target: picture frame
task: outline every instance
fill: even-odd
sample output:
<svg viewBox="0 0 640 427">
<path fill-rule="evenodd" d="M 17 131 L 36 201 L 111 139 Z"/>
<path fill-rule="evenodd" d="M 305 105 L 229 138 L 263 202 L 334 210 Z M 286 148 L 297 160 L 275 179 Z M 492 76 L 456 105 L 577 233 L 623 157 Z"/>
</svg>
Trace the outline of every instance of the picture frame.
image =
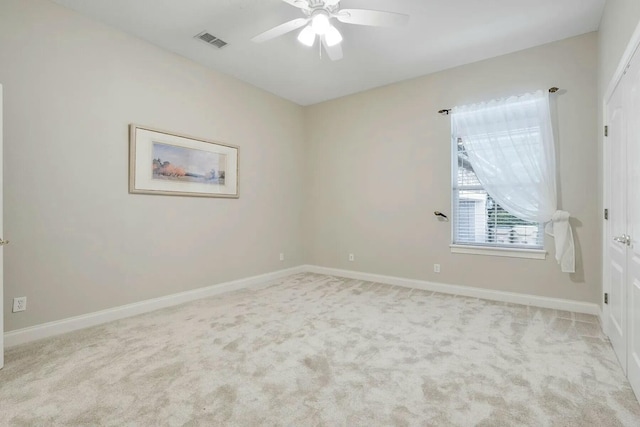
<svg viewBox="0 0 640 427">
<path fill-rule="evenodd" d="M 214 141 L 189 136 L 130 123 L 129 188 L 129 193 L 175 196 L 239 198 L 238 174 L 239 170 L 239 147 Z"/>
</svg>

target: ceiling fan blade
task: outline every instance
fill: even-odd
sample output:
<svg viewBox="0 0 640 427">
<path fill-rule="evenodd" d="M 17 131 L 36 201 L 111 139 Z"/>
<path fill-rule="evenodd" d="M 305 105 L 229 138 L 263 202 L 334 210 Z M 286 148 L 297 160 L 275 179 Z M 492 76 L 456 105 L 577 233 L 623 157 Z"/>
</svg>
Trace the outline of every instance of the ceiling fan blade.
<svg viewBox="0 0 640 427">
<path fill-rule="evenodd" d="M 406 24 L 409 19 L 408 15 L 398 13 L 360 9 L 342 9 L 334 15 L 342 23 L 361 25 L 390 27 L 393 26 L 401 26 Z"/>
<path fill-rule="evenodd" d="M 336 61 L 342 59 L 343 57 L 343 53 L 342 48 L 340 43 L 337 44 L 333 46 L 329 46 L 326 41 L 325 36 L 321 36 L 322 42 L 322 44 L 329 57 L 332 61 Z"/>
<path fill-rule="evenodd" d="M 295 7 L 302 9 L 308 9 L 309 7 L 309 5 L 307 1 L 305 0 L 282 0 L 285 2 Z"/>
<path fill-rule="evenodd" d="M 298 18 L 277 26 L 265 32 L 258 35 L 251 39 L 253 42 L 260 43 L 267 41 L 292 31 L 297 29 L 305 25 L 309 22 L 309 18 Z"/>
</svg>

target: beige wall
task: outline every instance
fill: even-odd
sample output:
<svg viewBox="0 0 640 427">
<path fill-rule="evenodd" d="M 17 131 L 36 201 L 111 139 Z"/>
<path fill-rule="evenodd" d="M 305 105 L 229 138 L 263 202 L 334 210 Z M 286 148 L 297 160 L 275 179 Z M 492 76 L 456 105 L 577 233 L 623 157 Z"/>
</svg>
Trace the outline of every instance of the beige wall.
<svg viewBox="0 0 640 427">
<path fill-rule="evenodd" d="M 640 1 L 636 0 L 608 0 L 605 7 L 598 34 L 599 56 L 598 62 L 599 88 L 599 100 L 601 101 L 605 91 L 609 84 L 634 31 L 638 25 L 640 20 Z"/>
<path fill-rule="evenodd" d="M 311 164 L 307 176 L 309 187 L 307 202 L 310 262 L 318 265 L 448 283 L 592 302 L 599 302 L 600 283 L 597 184 L 597 35 L 593 33 L 446 71 L 317 105 L 305 109 Z M 546 261 L 450 254 L 450 223 L 438 222 L 433 215 L 434 210 L 450 213 L 451 197 L 450 182 L 450 120 L 436 113 L 439 109 L 553 86 L 564 89 L 553 97 L 557 109 L 561 206 L 572 214 L 578 254 L 577 274 L 562 274 L 553 257 L 552 240 L 546 239 L 550 255 Z M 442 273 L 433 273 L 433 263 L 441 263 Z M 355 252 L 356 262 L 348 262 L 348 252 Z"/>
<path fill-rule="evenodd" d="M 301 211 L 304 128 L 302 108 L 234 79 L 209 70 L 190 61 L 92 21 L 46 0 L 1 0 L 0 5 L 0 81 L 4 86 L 5 237 L 13 242 L 5 250 L 5 331 L 14 329 L 302 264 Z M 239 200 L 128 195 L 128 124 L 133 122 L 240 145 L 240 196 Z M 28 296 L 28 309 L 25 313 L 11 314 L 10 304 L 12 297 Z M 286 262 L 279 262 L 279 252 L 286 252 Z"/>
</svg>

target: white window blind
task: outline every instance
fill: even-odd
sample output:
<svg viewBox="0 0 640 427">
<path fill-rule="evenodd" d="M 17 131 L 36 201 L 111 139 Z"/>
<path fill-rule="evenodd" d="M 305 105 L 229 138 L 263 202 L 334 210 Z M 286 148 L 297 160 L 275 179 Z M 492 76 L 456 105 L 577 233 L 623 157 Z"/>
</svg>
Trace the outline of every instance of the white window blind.
<svg viewBox="0 0 640 427">
<path fill-rule="evenodd" d="M 491 198 L 480 183 L 469 161 L 465 148 L 463 138 L 453 135 L 453 151 L 454 155 L 453 168 L 453 244 L 464 245 L 515 248 L 542 249 L 544 242 L 544 231 L 543 224 L 521 220 L 504 209 Z M 536 132 L 536 129 L 523 129 L 523 133 Z"/>
</svg>

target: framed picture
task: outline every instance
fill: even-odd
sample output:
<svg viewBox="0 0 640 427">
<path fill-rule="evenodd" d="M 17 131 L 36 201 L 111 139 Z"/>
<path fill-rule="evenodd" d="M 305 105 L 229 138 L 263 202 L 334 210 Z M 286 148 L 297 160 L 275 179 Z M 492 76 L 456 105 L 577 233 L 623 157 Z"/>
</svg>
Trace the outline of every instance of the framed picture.
<svg viewBox="0 0 640 427">
<path fill-rule="evenodd" d="M 129 193 L 148 194 L 184 196 L 238 198 L 238 164 L 239 148 L 234 146 L 131 124 L 130 129 L 130 158 Z"/>
</svg>

